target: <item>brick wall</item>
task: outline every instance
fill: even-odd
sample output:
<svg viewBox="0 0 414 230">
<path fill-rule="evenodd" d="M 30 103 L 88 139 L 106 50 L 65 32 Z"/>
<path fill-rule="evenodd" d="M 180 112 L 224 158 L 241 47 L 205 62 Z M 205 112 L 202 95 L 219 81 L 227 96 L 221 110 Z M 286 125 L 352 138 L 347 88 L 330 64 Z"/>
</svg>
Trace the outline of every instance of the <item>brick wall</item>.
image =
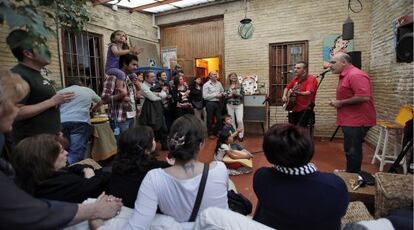
<svg viewBox="0 0 414 230">
<path fill-rule="evenodd" d="M 107 44 L 110 42 L 110 34 L 115 30 L 121 30 L 125 31 L 129 38 L 134 38 L 148 43 L 152 43 L 159 47 L 159 43 L 157 37 L 157 28 L 153 26 L 152 15 L 150 14 L 135 12 L 131 14 L 128 10 L 121 9 L 114 11 L 109 7 L 101 5 L 92 7 L 92 3 L 88 2 L 88 9 L 90 13 L 90 21 L 85 29 L 87 31 L 103 35 L 102 53 L 103 58 L 106 59 Z M 49 47 L 52 54 L 51 64 L 47 67 L 51 72 L 51 78 L 56 81 L 57 85 L 61 86 L 62 75 L 60 65 L 64 65 L 61 57 L 59 60 L 58 43 L 56 37 L 51 37 L 48 42 Z M 11 53 L 6 43 L 6 38 L 9 32 L 8 26 L 0 26 L 0 63 L 2 63 L 2 68 L 10 68 L 18 63 Z M 59 43 L 60 49 L 62 49 L 61 44 Z M 60 32 L 59 34 L 59 41 L 60 42 Z"/>
<path fill-rule="evenodd" d="M 401 16 L 413 12 L 413 0 L 408 0 L 402 1 L 384 0 L 382 1 L 373 1 L 371 19 L 371 29 L 370 34 L 372 35 L 370 69 L 370 74 L 373 80 L 374 96 L 377 113 L 379 119 L 394 120 L 396 114 L 398 113 L 400 105 L 407 104 L 413 105 L 413 63 L 397 63 L 394 47 L 394 37 L 392 29 L 392 21 Z M 377 140 L 378 130 L 376 127 L 369 132 L 368 141 L 374 144 Z M 395 141 L 390 141 L 390 149 L 395 143 Z"/>
<path fill-rule="evenodd" d="M 225 70 L 226 74 L 233 71 L 243 75 L 252 73 L 259 75 L 259 81 L 265 82 L 268 87 L 269 63 L 269 43 L 309 40 L 309 73 L 316 74 L 322 72 L 322 58 L 323 40 L 326 35 L 342 34 L 342 25 L 347 17 L 347 1 L 337 0 L 330 1 L 302 0 L 289 1 L 275 0 L 251 0 L 249 4 L 247 16 L 253 20 L 254 30 L 253 38 L 246 40 L 242 40 L 237 33 L 239 22 L 244 16 L 243 8 L 228 10 L 224 15 L 225 39 Z M 336 110 L 328 105 L 329 100 L 335 97 L 335 92 L 337 81 L 337 75 L 327 74 L 317 94 L 315 109 L 316 113 L 315 136 L 330 136 L 336 127 Z M 371 43 L 371 1 L 363 1 L 364 8 L 361 13 L 351 15 L 355 25 L 354 50 L 362 51 L 362 65 L 364 70 L 369 71 Z M 286 112 L 280 107 L 271 107 L 270 114 L 270 124 L 286 122 Z"/>
</svg>

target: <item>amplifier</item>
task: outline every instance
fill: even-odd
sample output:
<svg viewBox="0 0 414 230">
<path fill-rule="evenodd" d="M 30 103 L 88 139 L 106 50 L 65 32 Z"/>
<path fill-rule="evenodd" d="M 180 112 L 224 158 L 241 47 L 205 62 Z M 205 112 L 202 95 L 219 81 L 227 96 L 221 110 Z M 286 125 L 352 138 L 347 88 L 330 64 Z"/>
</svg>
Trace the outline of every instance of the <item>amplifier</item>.
<svg viewBox="0 0 414 230">
<path fill-rule="evenodd" d="M 245 95 L 244 98 L 244 115 L 243 120 L 246 122 L 262 122 L 262 123 L 266 122 L 266 104 L 262 104 L 266 99 L 266 95 Z"/>
<path fill-rule="evenodd" d="M 250 106 L 257 107 L 265 107 L 265 104 L 263 103 L 266 99 L 266 95 L 245 95 L 244 98 L 244 106 L 247 107 L 252 107 Z"/>
</svg>

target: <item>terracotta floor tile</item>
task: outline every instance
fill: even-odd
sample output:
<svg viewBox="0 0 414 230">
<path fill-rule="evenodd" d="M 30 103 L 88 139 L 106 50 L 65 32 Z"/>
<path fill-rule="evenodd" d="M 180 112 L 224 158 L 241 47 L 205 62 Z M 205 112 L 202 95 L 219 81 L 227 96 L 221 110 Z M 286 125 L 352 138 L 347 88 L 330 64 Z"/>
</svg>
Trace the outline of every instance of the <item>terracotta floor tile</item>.
<svg viewBox="0 0 414 230">
<path fill-rule="evenodd" d="M 241 144 L 248 150 L 251 152 L 255 152 L 253 160 L 253 173 L 236 176 L 230 176 L 231 180 L 235 183 L 237 190 L 249 199 L 253 204 L 255 210 L 257 199 L 252 186 L 254 172 L 261 167 L 269 167 L 272 165 L 268 163 L 262 150 L 262 144 L 263 134 L 248 134 Z M 312 161 L 320 171 L 327 172 L 333 172 L 334 169 L 345 169 L 346 165 L 346 160 L 343 151 L 343 139 L 334 139 L 331 143 L 328 138 L 315 138 L 315 154 Z M 370 163 L 374 152 L 368 145 L 364 144 L 363 150 L 364 154 L 362 166 L 362 170 L 372 173 L 377 172 L 379 168 L 377 163 L 373 165 Z M 199 160 L 203 162 L 209 162 L 213 160 L 217 139 L 212 140 L 207 138 L 204 148 L 199 155 Z M 163 158 L 167 152 L 161 152 Z"/>
</svg>

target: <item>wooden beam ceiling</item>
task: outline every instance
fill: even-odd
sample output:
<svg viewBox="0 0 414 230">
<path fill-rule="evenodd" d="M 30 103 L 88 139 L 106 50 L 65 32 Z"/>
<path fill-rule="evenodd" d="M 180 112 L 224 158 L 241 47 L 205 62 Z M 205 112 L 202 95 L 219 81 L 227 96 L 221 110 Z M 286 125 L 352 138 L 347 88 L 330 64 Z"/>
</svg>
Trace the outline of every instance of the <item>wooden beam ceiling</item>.
<svg viewBox="0 0 414 230">
<path fill-rule="evenodd" d="M 111 1 L 113 0 L 92 0 L 93 6 L 96 6 L 97 5 L 106 3 Z"/>
<path fill-rule="evenodd" d="M 160 1 L 144 5 L 129 9 L 131 10 L 129 10 L 132 14 L 132 12 L 141 10 L 150 8 L 159 6 L 168 4 L 180 1 L 182 0 L 163 0 L 165 1 Z"/>
</svg>

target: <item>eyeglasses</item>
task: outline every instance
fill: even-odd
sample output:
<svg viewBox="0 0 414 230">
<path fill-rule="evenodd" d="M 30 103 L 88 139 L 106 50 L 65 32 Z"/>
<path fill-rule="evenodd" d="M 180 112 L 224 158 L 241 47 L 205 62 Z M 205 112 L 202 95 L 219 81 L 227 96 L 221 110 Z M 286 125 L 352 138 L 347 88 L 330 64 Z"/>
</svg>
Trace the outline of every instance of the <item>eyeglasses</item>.
<svg viewBox="0 0 414 230">
<path fill-rule="evenodd" d="M 336 64 L 338 62 L 336 61 L 330 61 L 331 64 Z"/>
</svg>

